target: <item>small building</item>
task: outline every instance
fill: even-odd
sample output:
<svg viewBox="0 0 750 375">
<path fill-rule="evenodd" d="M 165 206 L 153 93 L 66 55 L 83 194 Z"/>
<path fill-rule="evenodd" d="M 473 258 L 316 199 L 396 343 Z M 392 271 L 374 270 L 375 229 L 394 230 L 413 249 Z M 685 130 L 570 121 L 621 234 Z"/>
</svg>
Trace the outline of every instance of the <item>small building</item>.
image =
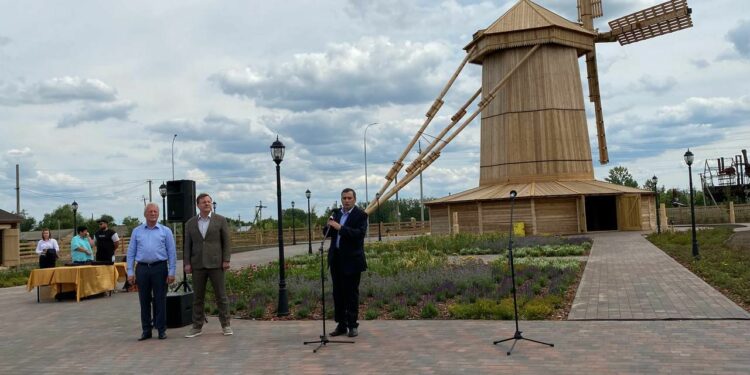
<svg viewBox="0 0 750 375">
<path fill-rule="evenodd" d="M 20 224 L 24 219 L 20 216 L 16 215 L 0 209 L 0 266 L 5 267 L 11 267 L 20 265 L 19 238 Z"/>
</svg>

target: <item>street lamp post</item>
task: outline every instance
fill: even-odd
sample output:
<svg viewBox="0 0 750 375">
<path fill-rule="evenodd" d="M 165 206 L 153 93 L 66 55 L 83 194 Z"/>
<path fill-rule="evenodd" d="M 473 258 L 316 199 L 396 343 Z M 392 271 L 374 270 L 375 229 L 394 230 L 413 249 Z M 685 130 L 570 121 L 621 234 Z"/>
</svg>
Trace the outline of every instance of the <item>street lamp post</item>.
<svg viewBox="0 0 750 375">
<path fill-rule="evenodd" d="M 174 182 L 175 177 L 174 168 L 174 143 L 177 136 L 177 134 L 174 134 L 172 142 L 171 153 L 172 174 L 172 179 Z"/>
<path fill-rule="evenodd" d="M 296 235 L 295 216 L 294 208 L 295 206 L 295 202 L 293 201 L 291 202 L 292 212 L 292 229 L 293 241 L 293 245 L 296 245 Z"/>
<path fill-rule="evenodd" d="M 278 228 L 279 263 L 279 288 L 278 299 L 277 316 L 284 316 L 289 315 L 288 300 L 285 277 L 284 249 L 283 238 L 283 225 L 281 193 L 280 170 L 280 164 L 284 158 L 285 147 L 282 142 L 278 141 L 278 135 L 277 138 L 270 147 L 273 160 L 276 165 L 277 202 Z"/>
<path fill-rule="evenodd" d="M 366 201 L 366 205 L 369 204 L 368 186 L 367 175 L 368 174 L 367 169 L 367 157 L 366 138 L 367 130 L 370 126 L 379 124 L 376 122 L 374 123 L 368 124 L 365 128 L 363 139 L 364 151 L 365 176 L 365 181 Z"/>
<path fill-rule="evenodd" d="M 651 180 L 653 182 L 655 194 L 656 204 L 656 214 L 657 230 L 657 234 L 660 234 L 660 212 L 659 198 L 658 185 L 658 180 L 657 176 L 654 175 Z"/>
<path fill-rule="evenodd" d="M 163 216 L 163 223 L 165 226 L 167 222 L 166 217 L 166 201 L 165 199 L 167 195 L 167 186 L 163 182 L 159 187 L 159 192 L 162 198 L 163 204 L 162 210 Z"/>
<path fill-rule="evenodd" d="M 692 237 L 692 254 L 695 260 L 700 259 L 699 250 L 697 241 L 695 220 L 694 199 L 694 192 L 692 180 L 692 171 L 691 167 L 693 163 L 694 159 L 694 154 L 688 149 L 684 155 L 684 159 L 689 169 L 689 177 L 690 199 L 691 215 Z"/>
<path fill-rule="evenodd" d="M 79 204 L 74 200 L 72 204 L 71 204 L 73 211 L 73 217 L 74 221 L 73 230 L 73 235 L 74 237 L 77 233 L 77 211 L 79 207 Z"/>
<path fill-rule="evenodd" d="M 308 213 L 307 217 L 308 231 L 308 253 L 312 255 L 312 241 L 311 230 L 312 232 L 311 223 L 311 216 L 310 201 L 311 193 L 309 189 L 307 189 L 305 193 L 306 199 L 307 197 Z"/>
<path fill-rule="evenodd" d="M 379 203 L 380 193 L 376 193 L 376 201 L 377 205 L 376 208 L 378 212 L 378 241 L 382 241 L 381 229 L 382 223 L 382 219 L 381 212 L 379 208 Z"/>
</svg>

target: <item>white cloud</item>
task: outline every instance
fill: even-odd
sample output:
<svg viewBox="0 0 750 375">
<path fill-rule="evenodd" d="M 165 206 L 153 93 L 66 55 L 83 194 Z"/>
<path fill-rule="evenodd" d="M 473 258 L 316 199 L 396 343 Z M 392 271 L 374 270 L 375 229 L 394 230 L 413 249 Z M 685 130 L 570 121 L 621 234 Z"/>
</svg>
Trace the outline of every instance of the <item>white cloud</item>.
<svg viewBox="0 0 750 375">
<path fill-rule="evenodd" d="M 58 122 L 58 128 L 64 128 L 73 127 L 85 122 L 100 122 L 108 119 L 127 120 L 130 112 L 136 107 L 135 103 L 128 101 L 117 101 L 119 102 L 89 104 L 85 105 L 77 112 L 65 114 Z"/>
<path fill-rule="evenodd" d="M 14 157 L 14 158 L 32 155 L 32 151 L 30 147 L 25 147 L 21 149 L 11 149 L 6 152 L 6 155 L 10 157 Z"/>
<path fill-rule="evenodd" d="M 742 20 L 726 34 L 726 39 L 733 44 L 734 51 L 738 53 L 743 58 L 750 59 L 750 20 Z"/>
<path fill-rule="evenodd" d="M 22 82 L 8 82 L 0 81 L 0 105 L 45 104 L 75 101 L 108 102 L 116 99 L 116 90 L 98 79 L 83 78 L 71 76 L 63 76 L 29 84 Z"/>
<path fill-rule="evenodd" d="M 451 54 L 451 48 L 441 43 L 392 42 L 387 38 L 362 38 L 355 43 L 340 43 L 328 45 L 325 52 L 297 54 L 292 61 L 277 65 L 226 70 L 211 77 L 225 94 L 250 98 L 264 106 L 301 110 L 380 105 L 390 103 L 412 103 L 426 100 L 440 88 L 434 77 L 441 76 L 440 67 Z"/>
</svg>

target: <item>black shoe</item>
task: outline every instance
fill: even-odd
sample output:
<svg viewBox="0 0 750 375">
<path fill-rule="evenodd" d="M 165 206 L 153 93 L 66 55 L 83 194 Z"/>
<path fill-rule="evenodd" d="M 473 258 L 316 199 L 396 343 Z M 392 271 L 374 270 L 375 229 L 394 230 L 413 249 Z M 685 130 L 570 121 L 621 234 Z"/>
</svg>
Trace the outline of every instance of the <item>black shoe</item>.
<svg viewBox="0 0 750 375">
<path fill-rule="evenodd" d="M 340 325 L 333 331 L 329 335 L 333 337 L 342 335 L 347 334 L 347 329 L 344 327 Z"/>
<path fill-rule="evenodd" d="M 350 328 L 347 336 L 350 337 L 354 337 L 358 336 L 358 330 L 355 326 L 354 328 Z"/>
<path fill-rule="evenodd" d="M 148 333 L 149 334 L 143 333 L 138 340 L 138 341 L 142 341 L 153 338 L 152 337 L 152 334 Z"/>
<path fill-rule="evenodd" d="M 167 338 L 167 336 L 166 332 L 161 332 L 160 334 L 159 332 L 158 339 L 162 340 Z"/>
</svg>

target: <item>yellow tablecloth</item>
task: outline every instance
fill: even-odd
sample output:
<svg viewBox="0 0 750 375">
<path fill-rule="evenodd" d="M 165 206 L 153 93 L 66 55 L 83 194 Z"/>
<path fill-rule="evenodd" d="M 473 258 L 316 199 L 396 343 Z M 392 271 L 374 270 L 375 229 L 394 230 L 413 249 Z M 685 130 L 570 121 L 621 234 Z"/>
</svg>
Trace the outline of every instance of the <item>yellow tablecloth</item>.
<svg viewBox="0 0 750 375">
<path fill-rule="evenodd" d="M 31 291 L 34 287 L 48 285 L 52 286 L 52 291 L 53 295 L 64 290 L 75 290 L 77 302 L 81 298 L 105 292 L 115 290 L 117 281 L 120 276 L 120 264 L 110 265 L 94 266 L 89 265 L 69 267 L 61 267 L 41 269 L 36 269 L 32 271 L 27 282 L 27 290 Z"/>
</svg>

